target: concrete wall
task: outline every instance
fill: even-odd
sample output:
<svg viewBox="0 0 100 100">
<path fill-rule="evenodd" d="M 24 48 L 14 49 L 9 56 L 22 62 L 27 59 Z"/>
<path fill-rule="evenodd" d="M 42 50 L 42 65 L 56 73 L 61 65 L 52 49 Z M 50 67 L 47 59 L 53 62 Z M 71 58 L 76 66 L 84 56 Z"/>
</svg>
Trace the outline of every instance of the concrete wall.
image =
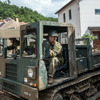
<svg viewBox="0 0 100 100">
<path fill-rule="evenodd" d="M 90 32 L 88 29 L 89 26 L 95 26 L 93 27 L 99 26 L 100 28 L 100 15 L 95 15 L 95 9 L 100 9 L 100 0 L 80 0 L 79 4 L 80 10 L 80 20 L 81 32 L 81 36 L 86 33 L 86 34 Z"/>
<path fill-rule="evenodd" d="M 64 22 L 63 19 L 63 13 L 67 14 L 66 15 L 66 23 L 70 23 L 74 25 L 75 27 L 75 34 L 76 38 L 78 38 L 82 35 L 79 34 L 81 33 L 80 28 L 80 18 L 79 14 L 80 16 L 79 12 L 79 8 L 77 0 L 75 0 L 73 3 L 68 6 L 58 13 L 58 21 L 60 22 Z M 73 19 L 69 20 L 69 11 L 71 9 L 72 14 L 72 18 Z"/>
</svg>

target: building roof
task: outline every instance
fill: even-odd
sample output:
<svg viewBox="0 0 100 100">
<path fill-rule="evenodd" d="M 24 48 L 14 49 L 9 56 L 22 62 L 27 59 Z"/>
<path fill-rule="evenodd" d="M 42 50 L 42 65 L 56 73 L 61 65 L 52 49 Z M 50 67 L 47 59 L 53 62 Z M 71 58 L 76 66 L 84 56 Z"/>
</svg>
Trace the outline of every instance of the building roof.
<svg viewBox="0 0 100 100">
<path fill-rule="evenodd" d="M 27 23 L 22 22 L 17 21 L 19 20 L 16 21 L 12 19 L 9 17 L 5 19 L 0 23 L 0 29 L 3 29 L 12 28 L 21 27 L 19 26 Z"/>
<path fill-rule="evenodd" d="M 4 25 L 5 22 L 2 20 L 0 20 L 0 28 L 3 24 Z"/>
<path fill-rule="evenodd" d="M 1 28 L 4 29 L 9 28 L 20 27 L 20 24 L 13 20 L 12 20 L 10 21 L 9 21 L 3 24 L 0 28 L 1 30 Z"/>
<path fill-rule="evenodd" d="M 20 37 L 20 25 L 27 24 L 23 22 L 19 22 L 18 20 L 16 21 L 8 17 L 9 18 L 4 19 L 2 22 L 1 24 L 0 22 L 0 37 L 5 38 L 15 38 Z"/>
<path fill-rule="evenodd" d="M 56 15 L 58 13 L 66 7 L 73 3 L 75 0 L 72 0 L 69 2 L 64 6 L 55 13 Z"/>
</svg>

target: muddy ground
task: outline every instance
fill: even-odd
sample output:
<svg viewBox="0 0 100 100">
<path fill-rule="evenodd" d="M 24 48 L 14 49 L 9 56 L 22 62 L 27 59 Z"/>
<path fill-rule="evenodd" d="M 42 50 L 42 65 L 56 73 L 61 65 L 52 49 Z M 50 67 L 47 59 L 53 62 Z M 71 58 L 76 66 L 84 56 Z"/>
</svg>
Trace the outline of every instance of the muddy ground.
<svg viewBox="0 0 100 100">
<path fill-rule="evenodd" d="M 21 100 L 17 98 L 16 98 L 12 96 L 7 93 L 3 92 L 0 88 L 0 100 Z"/>
<path fill-rule="evenodd" d="M 0 100 L 21 100 L 19 99 L 14 97 L 4 92 L 0 89 Z M 99 100 L 100 100 L 100 99 L 96 99 Z"/>
</svg>

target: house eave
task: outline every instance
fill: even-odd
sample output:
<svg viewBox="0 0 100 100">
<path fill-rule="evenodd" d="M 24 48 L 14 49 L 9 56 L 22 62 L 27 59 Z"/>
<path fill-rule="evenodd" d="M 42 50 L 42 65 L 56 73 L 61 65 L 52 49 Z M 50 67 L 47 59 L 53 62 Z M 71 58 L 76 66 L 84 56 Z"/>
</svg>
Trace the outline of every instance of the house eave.
<svg viewBox="0 0 100 100">
<path fill-rule="evenodd" d="M 100 26 L 95 26 L 97 27 L 93 26 L 95 27 L 89 27 L 87 28 L 91 31 L 100 31 Z"/>
</svg>

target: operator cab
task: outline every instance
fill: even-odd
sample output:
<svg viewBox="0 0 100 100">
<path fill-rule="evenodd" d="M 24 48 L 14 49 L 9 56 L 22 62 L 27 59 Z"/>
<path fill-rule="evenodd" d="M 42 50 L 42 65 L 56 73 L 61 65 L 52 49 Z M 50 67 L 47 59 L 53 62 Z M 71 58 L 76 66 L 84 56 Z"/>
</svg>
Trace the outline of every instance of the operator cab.
<svg viewBox="0 0 100 100">
<path fill-rule="evenodd" d="M 43 31 L 43 57 L 44 59 L 48 58 L 49 54 L 49 46 L 50 48 L 49 44 L 50 46 L 48 38 L 49 36 L 49 32 L 52 30 L 56 30 L 58 34 L 58 38 L 57 41 L 61 44 L 63 49 L 62 53 L 63 59 L 64 57 L 64 62 L 62 66 L 58 65 L 57 68 L 56 73 L 55 71 L 54 79 L 58 79 L 62 77 L 68 77 L 69 75 L 69 66 L 68 61 L 69 63 L 68 58 L 68 40 L 67 27 L 63 27 L 59 26 L 60 27 L 56 26 L 44 26 Z M 47 67 L 48 69 L 49 64 Z"/>
</svg>

